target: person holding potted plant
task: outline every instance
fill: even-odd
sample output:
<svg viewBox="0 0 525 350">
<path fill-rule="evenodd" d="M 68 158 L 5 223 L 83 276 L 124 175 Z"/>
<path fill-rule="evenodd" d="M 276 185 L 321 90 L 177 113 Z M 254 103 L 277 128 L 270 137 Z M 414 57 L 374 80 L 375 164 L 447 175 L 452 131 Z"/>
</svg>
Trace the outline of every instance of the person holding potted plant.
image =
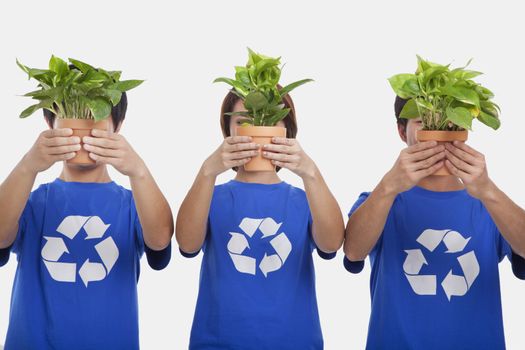
<svg viewBox="0 0 525 350">
<path fill-rule="evenodd" d="M 314 270 L 312 252 L 316 249 L 323 258 L 332 258 L 343 243 L 344 225 L 339 207 L 313 160 L 305 153 L 296 139 L 297 127 L 294 105 L 286 87 L 279 90 L 278 81 L 280 70 L 274 70 L 279 59 L 268 58 L 250 51 L 250 58 L 247 67 L 237 67 L 237 79 L 230 81 L 234 87 L 224 99 L 220 116 L 224 141 L 204 162 L 178 213 L 176 229 L 176 236 L 182 255 L 189 257 L 196 256 L 202 248 L 203 254 L 199 292 L 190 341 L 190 349 L 240 348 L 245 349 L 322 349 L 323 343 L 316 299 Z M 283 136 L 269 136 L 269 141 L 260 144 L 254 141 L 255 137 L 242 134 L 243 124 L 253 128 L 252 121 L 263 115 L 250 112 L 254 108 L 278 111 L 270 115 L 274 122 L 264 125 L 284 128 Z M 283 168 L 289 169 L 302 178 L 305 191 L 279 180 L 278 171 Z M 272 168 L 248 169 L 244 167 L 259 155 L 269 162 Z M 215 186 L 217 176 L 230 169 L 237 171 L 234 180 Z M 252 101 L 247 96 L 256 91 L 253 77 L 258 77 L 257 85 L 268 87 Z M 270 68 L 274 72 L 263 71 Z"/>
<path fill-rule="evenodd" d="M 470 129 L 473 118 L 495 128 L 499 128 L 498 108 L 492 101 L 492 92 L 471 80 L 480 73 L 461 68 L 455 69 L 418 59 L 417 73 L 394 76 L 390 82 L 396 93 L 395 109 L 399 135 L 408 147 L 402 150 L 394 165 L 371 193 L 362 193 L 350 212 L 344 242 L 344 265 L 348 271 L 356 273 L 362 270 L 365 257 L 370 256 L 372 305 L 367 344 L 367 349 L 505 349 L 498 269 L 498 264 L 506 255 L 512 263 L 514 275 L 525 280 L 525 211 L 513 202 L 489 177 L 484 155 L 465 143 L 466 129 Z M 435 132 L 432 137 L 421 139 L 426 130 Z M 450 173 L 446 176 L 438 171 L 445 168 Z M 458 132 L 462 135 L 459 140 L 452 141 Z"/>
<path fill-rule="evenodd" d="M 33 146 L 24 156 L 0 186 L 0 267 L 8 262 L 10 251 L 17 255 L 18 265 L 13 289 L 9 325 L 5 345 L 7 349 L 139 349 L 137 286 L 140 269 L 140 259 L 145 251 L 152 269 L 163 269 L 171 258 L 170 240 L 174 230 L 172 214 L 168 204 L 144 162 L 120 132 L 127 108 L 126 84 L 137 86 L 138 82 L 119 84 L 120 72 L 106 72 L 76 60 L 72 66 L 56 57 L 51 57 L 50 70 L 37 70 L 22 66 L 30 76 L 39 79 L 41 89 L 30 94 L 42 101 L 31 112 L 42 107 L 49 129 L 41 133 Z M 56 128 L 60 118 L 81 119 L 75 115 L 61 115 L 62 111 L 80 111 L 92 122 L 99 118 L 107 123 L 108 130 L 91 129 L 86 137 L 74 136 L 72 128 Z M 55 181 L 41 185 L 31 193 L 37 175 L 57 162 L 64 162 L 61 174 Z M 132 192 L 112 181 L 108 173 L 107 164 L 130 178 Z M 77 156 L 82 148 L 93 162 L 87 163 L 67 162 Z"/>
</svg>

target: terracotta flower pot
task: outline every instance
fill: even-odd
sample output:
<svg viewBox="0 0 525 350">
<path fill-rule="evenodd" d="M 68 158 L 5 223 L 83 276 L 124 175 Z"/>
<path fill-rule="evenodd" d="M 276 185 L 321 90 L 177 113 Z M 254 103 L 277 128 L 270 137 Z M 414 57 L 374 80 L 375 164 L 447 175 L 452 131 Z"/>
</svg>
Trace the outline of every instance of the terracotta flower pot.
<svg viewBox="0 0 525 350">
<path fill-rule="evenodd" d="M 56 128 L 71 128 L 73 131 L 73 136 L 78 136 L 81 140 L 81 146 L 83 146 L 82 137 L 91 135 L 91 130 L 94 129 L 108 130 L 109 123 L 107 119 L 100 121 L 96 122 L 92 119 L 79 119 L 57 118 L 56 121 Z M 90 158 L 88 152 L 82 147 L 77 153 L 75 157 L 67 161 L 68 163 L 77 164 L 93 164 L 96 162 Z"/>
<path fill-rule="evenodd" d="M 236 129 L 236 134 L 239 136 L 248 136 L 252 137 L 254 143 L 261 145 L 261 147 L 265 144 L 271 144 L 272 137 L 286 137 L 286 128 L 282 127 L 254 126 L 241 126 Z M 259 154 L 246 164 L 244 166 L 245 171 L 275 171 L 276 167 L 272 164 L 270 160 L 262 157 L 262 150 L 259 148 Z"/>
<path fill-rule="evenodd" d="M 456 131 L 445 131 L 423 130 L 418 130 L 416 136 L 416 137 L 419 142 L 430 141 L 436 141 L 440 144 L 449 143 L 455 141 L 465 142 L 468 138 L 468 130 Z M 437 171 L 434 175 L 443 176 L 447 176 L 452 175 L 445 165 Z"/>
</svg>

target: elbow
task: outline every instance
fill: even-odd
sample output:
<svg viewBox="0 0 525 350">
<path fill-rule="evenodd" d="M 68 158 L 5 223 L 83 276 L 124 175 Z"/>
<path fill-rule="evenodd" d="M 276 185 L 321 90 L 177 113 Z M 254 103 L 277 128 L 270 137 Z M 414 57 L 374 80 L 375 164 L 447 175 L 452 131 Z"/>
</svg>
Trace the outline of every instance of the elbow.
<svg viewBox="0 0 525 350">
<path fill-rule="evenodd" d="M 344 244 L 344 252 L 347 259 L 353 262 L 361 261 L 365 260 L 368 254 L 368 253 L 351 244 L 347 239 Z"/>
<path fill-rule="evenodd" d="M 180 250 L 185 253 L 189 255 L 192 255 L 199 252 L 201 250 L 202 246 L 202 241 L 201 243 L 195 242 L 192 240 L 187 238 L 192 236 L 190 235 L 182 234 L 182 232 L 177 229 L 176 234 L 176 240 Z"/>
<path fill-rule="evenodd" d="M 171 243 L 171 239 L 173 235 L 173 228 L 167 228 L 158 230 L 155 235 L 148 235 L 148 237 L 155 237 L 152 239 L 145 240 L 148 247 L 152 250 L 156 251 L 160 251 L 166 249 Z"/>
</svg>

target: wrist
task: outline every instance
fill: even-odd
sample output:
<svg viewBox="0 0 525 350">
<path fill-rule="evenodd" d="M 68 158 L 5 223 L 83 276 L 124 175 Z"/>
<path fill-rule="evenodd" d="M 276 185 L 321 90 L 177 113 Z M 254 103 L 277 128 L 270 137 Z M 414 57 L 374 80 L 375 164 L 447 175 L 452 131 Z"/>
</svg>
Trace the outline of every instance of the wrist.
<svg viewBox="0 0 525 350">
<path fill-rule="evenodd" d="M 140 159 L 139 163 L 132 173 L 129 176 L 130 180 L 142 180 L 148 176 L 149 175 L 149 171 L 145 163 L 142 159 Z"/>
<path fill-rule="evenodd" d="M 315 182 L 322 178 L 322 176 L 319 170 L 316 165 L 312 162 L 312 165 L 308 167 L 305 171 L 300 174 L 301 179 L 302 177 L 303 182 Z"/>
<path fill-rule="evenodd" d="M 487 185 L 483 187 L 479 194 L 479 200 L 481 200 L 485 205 L 485 203 L 497 201 L 498 197 L 499 189 L 489 178 Z"/>
<path fill-rule="evenodd" d="M 20 172 L 25 175 L 35 176 L 36 177 L 39 171 L 38 170 L 34 168 L 34 161 L 32 161 L 28 155 L 29 154 L 25 154 L 19 163 L 17 167 Z"/>
<path fill-rule="evenodd" d="M 210 164 L 210 162 L 209 157 L 202 165 L 199 171 L 199 175 L 200 175 L 206 178 L 215 180 L 218 175 L 217 173 Z"/>
<path fill-rule="evenodd" d="M 393 198 L 399 194 L 397 187 L 388 180 L 387 176 L 385 176 L 376 187 L 375 191 L 383 197 L 391 197 Z"/>
</svg>

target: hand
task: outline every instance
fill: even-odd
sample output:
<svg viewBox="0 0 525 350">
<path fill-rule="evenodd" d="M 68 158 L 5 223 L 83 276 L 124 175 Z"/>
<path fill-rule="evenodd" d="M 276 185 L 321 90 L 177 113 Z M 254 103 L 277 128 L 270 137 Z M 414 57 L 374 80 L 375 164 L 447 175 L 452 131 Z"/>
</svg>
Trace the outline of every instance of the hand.
<svg viewBox="0 0 525 350">
<path fill-rule="evenodd" d="M 460 178 L 465 186 L 470 195 L 479 199 L 483 196 L 489 194 L 494 185 L 489 178 L 484 155 L 462 142 L 455 141 L 454 143 L 446 143 L 446 165 L 452 174 Z"/>
<path fill-rule="evenodd" d="M 439 169 L 444 166 L 445 148 L 443 145 L 438 145 L 437 141 L 428 141 L 419 143 L 408 147 L 402 150 L 396 162 L 393 167 L 383 178 L 381 182 L 385 187 L 387 193 L 394 195 L 410 189 L 416 185 L 424 178 L 435 173 Z"/>
<path fill-rule="evenodd" d="M 113 166 L 119 172 L 131 178 L 144 176 L 147 172 L 146 165 L 123 136 L 119 134 L 104 130 L 93 129 L 91 133 L 92 137 L 88 136 L 83 137 L 84 149 L 89 152 L 90 158 L 101 164 L 108 164 Z"/>
<path fill-rule="evenodd" d="M 80 138 L 75 136 L 71 136 L 73 132 L 72 129 L 66 128 L 68 129 L 50 129 L 41 133 L 32 147 L 24 157 L 23 162 L 25 167 L 32 172 L 36 173 L 44 171 L 51 167 L 54 163 L 74 158 L 76 156 L 76 152 L 81 149 Z"/>
<path fill-rule="evenodd" d="M 258 155 L 258 150 L 260 146 L 252 142 L 252 138 L 247 136 L 231 136 L 226 138 L 216 151 L 203 163 L 203 170 L 206 175 L 217 176 L 225 171 L 234 167 L 239 167 L 249 162 L 253 157 Z"/>
<path fill-rule="evenodd" d="M 279 167 L 288 169 L 304 179 L 306 177 L 314 177 L 318 168 L 313 161 L 304 151 L 297 140 L 293 139 L 278 137 L 274 137 L 272 140 L 272 144 L 267 144 L 263 145 L 264 152 L 263 153 L 263 157 L 271 160 L 273 164 Z"/>
</svg>

